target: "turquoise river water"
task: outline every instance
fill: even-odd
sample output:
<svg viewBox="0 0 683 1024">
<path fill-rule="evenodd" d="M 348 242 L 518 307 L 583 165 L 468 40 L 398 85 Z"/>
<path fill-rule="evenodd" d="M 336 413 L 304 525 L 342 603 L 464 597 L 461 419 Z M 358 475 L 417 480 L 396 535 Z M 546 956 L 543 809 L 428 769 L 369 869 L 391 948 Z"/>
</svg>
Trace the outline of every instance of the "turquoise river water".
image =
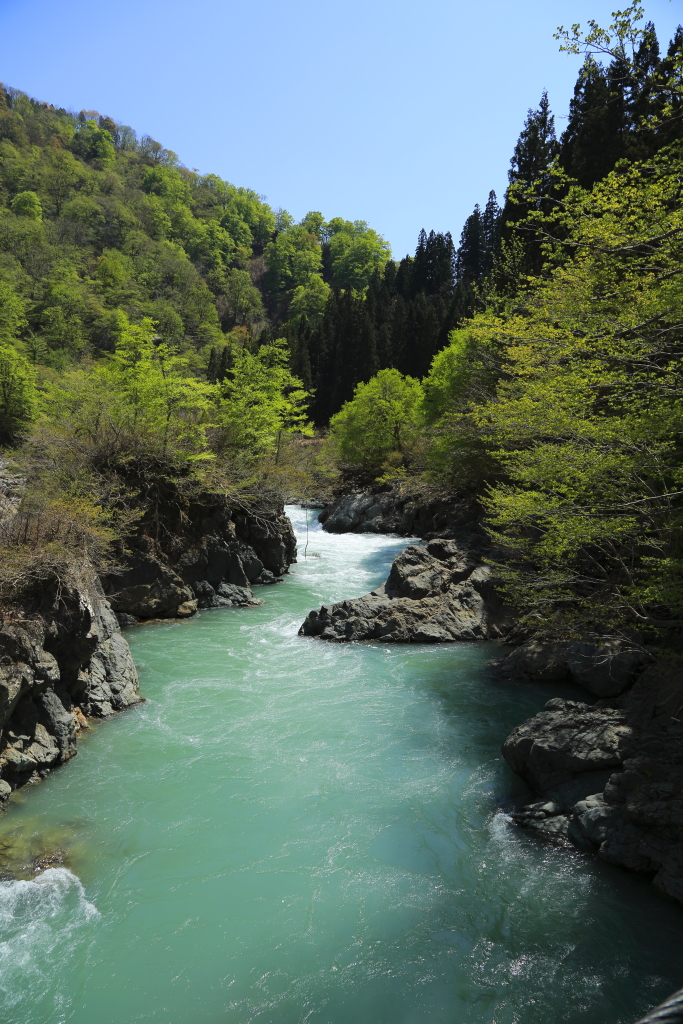
<svg viewBox="0 0 683 1024">
<path fill-rule="evenodd" d="M 539 844 L 510 824 L 505 802 L 522 788 L 500 758 L 500 744 L 512 726 L 540 708 L 559 689 L 524 687 L 486 678 L 485 664 L 496 651 L 494 645 L 328 645 L 296 634 L 310 607 L 366 592 L 385 578 L 391 561 L 407 541 L 384 537 L 327 535 L 312 525 L 304 559 L 306 512 L 289 509 L 300 536 L 300 560 L 284 583 L 257 591 L 266 603 L 258 609 L 206 611 L 189 621 L 150 624 L 128 631 L 146 703 L 98 726 L 81 742 L 79 757 L 24 794 L 0 827 L 0 838 L 11 833 L 54 835 L 70 850 L 67 865 L 50 868 L 32 880 L 0 882 L 0 1020 L 5 1024 L 474 1024 L 627 1024 L 683 982 L 683 911 L 639 878 L 590 858 Z"/>
</svg>

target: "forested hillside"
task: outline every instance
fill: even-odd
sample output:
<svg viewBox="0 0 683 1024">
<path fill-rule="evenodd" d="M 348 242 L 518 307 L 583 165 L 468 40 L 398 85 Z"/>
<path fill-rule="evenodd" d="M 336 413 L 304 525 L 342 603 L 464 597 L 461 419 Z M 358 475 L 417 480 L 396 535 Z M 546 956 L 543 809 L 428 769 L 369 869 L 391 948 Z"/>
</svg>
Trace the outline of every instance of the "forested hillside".
<svg viewBox="0 0 683 1024">
<path fill-rule="evenodd" d="M 365 288 L 373 272 L 389 257 L 389 245 L 364 223 L 335 218 L 327 224 L 321 214 L 310 213 L 298 224 L 283 210 L 273 211 L 257 193 L 181 167 L 176 155 L 148 137 L 138 140 L 133 130 L 91 110 L 74 115 L 33 100 L 14 89 L 0 89 L 0 176 L 3 330 L 5 338 L 19 338 L 31 360 L 60 369 L 82 355 L 114 350 L 120 311 L 131 319 L 154 318 L 162 341 L 203 354 L 210 345 L 248 346 L 268 326 L 292 317 L 320 318 L 331 289 Z"/>
<path fill-rule="evenodd" d="M 487 509 L 489 529 L 499 544 L 500 571 L 512 603 L 534 624 L 560 630 L 578 619 L 598 630 L 625 624 L 667 632 L 683 625 L 683 417 L 682 172 L 683 33 L 680 29 L 661 58 L 653 25 L 642 25 L 642 13 L 636 5 L 618 16 L 608 32 L 591 23 L 589 33 L 559 31 L 562 48 L 586 57 L 575 92 L 567 129 L 558 141 L 546 95 L 529 115 L 511 160 L 509 189 L 500 216 L 476 209 L 465 225 L 454 266 L 452 290 L 471 282 L 467 300 L 471 312 L 436 355 L 426 376 L 421 368 L 410 377 L 388 368 L 364 385 L 332 420 L 328 446 L 340 466 L 350 466 L 381 482 L 417 475 L 478 497 Z"/>
<path fill-rule="evenodd" d="M 406 477 L 480 496 L 506 554 L 504 571 L 514 601 L 535 616 L 580 610 L 600 599 L 604 615 L 646 623 L 677 622 L 683 610 L 681 543 L 681 200 L 683 92 L 683 29 L 661 54 L 654 29 L 633 5 L 605 30 L 559 32 L 560 47 L 585 56 L 563 134 L 558 139 L 547 95 L 528 114 L 512 156 L 502 208 L 494 193 L 467 218 L 456 246 L 450 233 L 420 232 L 415 254 L 395 262 L 386 241 L 365 223 L 309 212 L 299 223 L 252 191 L 183 167 L 174 152 L 93 110 L 73 114 L 30 99 L 14 89 L 0 89 L 0 428 L 5 444 L 28 442 L 33 465 L 53 466 L 52 486 L 89 536 L 120 532 L 146 474 L 221 480 L 224 487 L 257 480 L 264 459 L 279 463 L 288 439 L 329 428 L 321 472 L 347 474 L 381 487 Z"/>
</svg>

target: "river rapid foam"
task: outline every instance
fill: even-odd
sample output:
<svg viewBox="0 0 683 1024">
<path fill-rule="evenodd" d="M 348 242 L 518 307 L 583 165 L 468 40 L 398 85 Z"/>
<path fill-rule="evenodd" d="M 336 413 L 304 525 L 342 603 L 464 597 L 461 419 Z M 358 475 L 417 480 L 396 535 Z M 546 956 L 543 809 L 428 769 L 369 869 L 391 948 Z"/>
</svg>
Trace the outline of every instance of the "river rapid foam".
<svg viewBox="0 0 683 1024">
<path fill-rule="evenodd" d="M 500 757 L 500 744 L 513 725 L 537 711 L 549 697 L 579 695 L 569 687 L 519 687 L 487 677 L 486 662 L 497 650 L 489 644 L 418 645 L 326 644 L 296 634 L 311 607 L 368 592 L 385 578 L 392 560 L 407 542 L 399 538 L 322 533 L 313 513 L 289 508 L 298 533 L 300 560 L 284 583 L 259 589 L 263 607 L 205 611 L 190 621 L 147 624 L 128 631 L 146 703 L 95 727 L 75 759 L 25 795 L 0 828 L 72 830 L 68 867 L 51 868 L 29 881 L 0 881 L 0 1020 L 9 1024 L 468 1024 L 627 1024 L 683 982 L 683 911 L 640 879 L 585 856 L 539 845 L 510 824 L 508 800 L 522 789 Z"/>
</svg>

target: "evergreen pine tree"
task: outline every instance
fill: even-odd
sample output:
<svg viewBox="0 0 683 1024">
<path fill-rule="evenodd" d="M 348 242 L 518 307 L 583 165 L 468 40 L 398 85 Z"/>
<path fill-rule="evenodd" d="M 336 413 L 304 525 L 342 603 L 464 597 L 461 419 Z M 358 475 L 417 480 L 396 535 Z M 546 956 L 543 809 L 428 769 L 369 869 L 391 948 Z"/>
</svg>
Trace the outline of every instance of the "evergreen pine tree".
<svg viewBox="0 0 683 1024">
<path fill-rule="evenodd" d="M 291 363 L 292 372 L 302 380 L 305 389 L 310 390 L 312 386 L 312 378 L 310 356 L 310 344 L 312 332 L 306 316 L 300 316 L 296 338 L 295 358 Z"/>
<path fill-rule="evenodd" d="M 518 240 L 521 234 L 524 253 L 521 268 L 524 273 L 538 273 L 543 263 L 542 251 L 539 240 L 532 234 L 515 230 L 515 224 L 524 220 L 532 209 L 544 209 L 547 205 L 546 201 L 553 189 L 548 169 L 558 153 L 558 145 L 555 134 L 554 119 L 549 107 L 547 92 L 543 91 L 538 109 L 528 111 L 523 129 L 516 144 L 508 173 L 509 185 L 501 218 L 501 240 L 509 244 L 514 235 Z M 525 186 L 525 193 L 523 197 L 513 188 L 517 185 Z"/>
<path fill-rule="evenodd" d="M 217 380 L 220 382 L 230 377 L 234 364 L 234 353 L 232 348 L 228 345 L 223 347 L 217 369 Z"/>
<path fill-rule="evenodd" d="M 333 292 L 327 301 L 322 321 L 312 333 L 309 343 L 309 354 L 314 395 L 309 407 L 309 414 L 316 425 L 321 426 L 327 424 L 332 413 L 332 394 L 334 386 L 334 375 L 337 333 L 339 316 L 338 305 L 338 294 Z"/>
<path fill-rule="evenodd" d="M 400 262 L 396 273 L 395 282 L 396 293 L 406 299 L 410 297 L 412 293 L 412 279 L 413 259 L 409 256 L 405 256 Z"/>
<path fill-rule="evenodd" d="M 676 64 L 680 67 L 680 62 L 683 58 L 683 28 L 679 25 L 673 38 L 670 42 L 666 57 L 661 61 L 659 71 L 659 79 L 661 86 L 653 105 L 655 112 L 659 112 L 663 104 L 669 104 L 672 113 L 657 130 L 655 136 L 658 148 L 680 139 L 681 129 L 681 120 L 683 116 L 683 101 L 679 90 L 666 88 L 666 83 L 670 82 L 674 74 Z"/>
<path fill-rule="evenodd" d="M 407 364 L 409 344 L 409 330 L 408 303 L 402 294 L 398 294 L 394 302 L 391 321 L 391 327 L 390 344 L 393 361 L 392 365 L 402 373 L 407 373 Z"/>
<path fill-rule="evenodd" d="M 374 326 L 362 295 L 358 295 L 349 289 L 345 291 L 339 302 L 339 316 L 334 363 L 334 378 L 331 414 L 339 410 L 344 403 L 352 398 L 356 384 L 368 381 L 378 370 Z"/>
<path fill-rule="evenodd" d="M 607 175 L 625 152 L 624 132 L 626 127 L 625 120 L 623 69 L 613 66 L 609 73 L 593 60 L 589 59 L 585 63 L 576 84 L 570 106 L 569 121 L 560 141 L 560 163 L 570 176 L 574 177 L 583 188 L 591 188 L 594 183 Z"/>
<path fill-rule="evenodd" d="M 500 241 L 501 216 L 502 212 L 498 204 L 496 193 L 492 190 L 489 194 L 485 209 L 482 218 L 482 224 L 485 252 L 483 263 L 483 273 L 486 274 L 490 272 L 499 249 Z"/>
<path fill-rule="evenodd" d="M 445 289 L 452 287 L 455 269 L 455 252 L 452 238 L 449 232 L 445 234 L 431 230 L 428 237 L 423 229 L 419 237 L 412 268 L 411 291 L 413 297 L 423 291 L 426 295 L 433 295 Z"/>
<path fill-rule="evenodd" d="M 481 277 L 484 270 L 486 259 L 486 238 L 484 224 L 479 205 L 476 204 L 473 212 L 467 219 L 462 231 L 456 258 L 456 272 L 458 280 L 468 283 L 476 283 Z"/>
<path fill-rule="evenodd" d="M 634 56 L 634 70 L 628 83 L 629 91 L 627 114 L 626 156 L 631 160 L 647 158 L 661 145 L 655 134 L 644 129 L 644 122 L 659 105 L 659 96 L 653 85 L 662 66 L 659 47 L 654 24 L 650 21 L 645 26 L 643 38 Z"/>
<path fill-rule="evenodd" d="M 535 182 L 544 182 L 547 170 L 558 151 L 554 125 L 554 118 L 550 110 L 547 92 L 543 91 L 537 111 L 528 110 L 524 127 L 515 146 L 508 177 L 510 185 L 520 182 L 531 185 Z"/>
<path fill-rule="evenodd" d="M 216 347 L 212 346 L 211 348 L 206 371 L 206 378 L 209 383 L 216 383 L 217 379 L 217 370 L 218 356 Z"/>
</svg>

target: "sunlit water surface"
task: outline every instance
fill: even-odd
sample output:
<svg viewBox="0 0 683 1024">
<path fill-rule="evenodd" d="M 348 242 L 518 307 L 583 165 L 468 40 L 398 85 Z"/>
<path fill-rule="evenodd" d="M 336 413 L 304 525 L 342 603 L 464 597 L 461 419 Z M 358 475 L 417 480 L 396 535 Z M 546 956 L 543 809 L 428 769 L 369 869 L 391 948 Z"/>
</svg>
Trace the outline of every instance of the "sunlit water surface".
<svg viewBox="0 0 683 1024">
<path fill-rule="evenodd" d="M 513 685 L 487 678 L 485 664 L 497 650 L 491 645 L 330 645 L 296 635 L 304 615 L 319 603 L 362 594 L 381 582 L 404 539 L 366 536 L 328 536 L 312 525 L 304 559 L 306 512 L 289 509 L 299 532 L 301 558 L 284 584 L 257 590 L 266 603 L 258 609 L 204 611 L 191 621 L 151 624 L 128 631 L 147 703 L 100 725 L 82 742 L 77 759 L 28 792 L 2 823 L 2 832 L 51 833 L 70 849 L 69 866 L 51 868 L 32 880 L 0 882 L 0 1020 L 9 1024 L 133 1024 L 300 1024 L 542 1024 L 625 1024 L 683 982 L 683 911 L 638 878 L 587 857 L 539 845 L 512 825 L 504 812 L 506 800 L 521 788 L 501 760 L 500 745 L 510 728 L 542 706 L 559 689 Z"/>
</svg>

